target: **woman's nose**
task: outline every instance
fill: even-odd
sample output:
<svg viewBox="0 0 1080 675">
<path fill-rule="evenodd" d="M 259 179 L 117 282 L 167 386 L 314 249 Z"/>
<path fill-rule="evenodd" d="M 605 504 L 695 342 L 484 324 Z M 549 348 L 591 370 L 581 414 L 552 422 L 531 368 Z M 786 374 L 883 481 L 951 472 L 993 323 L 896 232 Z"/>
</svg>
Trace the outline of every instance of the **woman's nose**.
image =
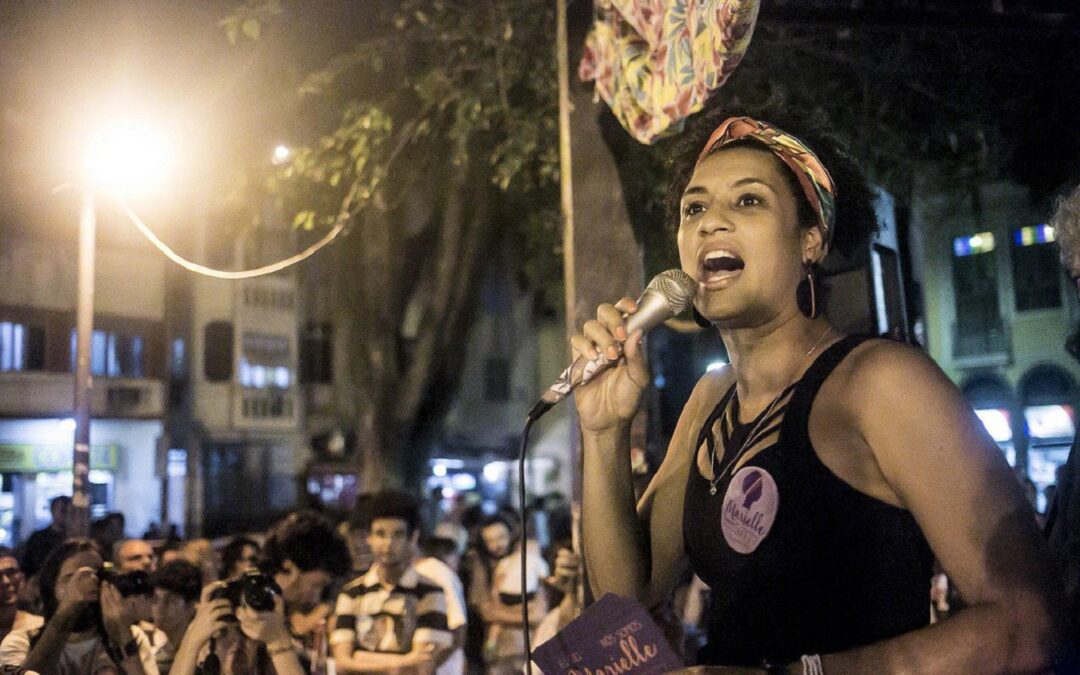
<svg viewBox="0 0 1080 675">
<path fill-rule="evenodd" d="M 730 231 L 732 227 L 725 214 L 715 209 L 713 209 L 703 215 L 699 220 L 698 229 L 701 234 L 711 234 L 720 231 Z"/>
</svg>

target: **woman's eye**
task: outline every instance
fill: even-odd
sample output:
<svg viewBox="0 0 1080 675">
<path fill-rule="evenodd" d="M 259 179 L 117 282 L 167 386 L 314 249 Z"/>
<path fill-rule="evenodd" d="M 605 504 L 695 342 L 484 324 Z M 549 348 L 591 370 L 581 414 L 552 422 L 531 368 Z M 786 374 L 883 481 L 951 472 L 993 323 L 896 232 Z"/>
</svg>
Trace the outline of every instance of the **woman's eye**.
<svg viewBox="0 0 1080 675">
<path fill-rule="evenodd" d="M 685 205 L 683 211 L 684 218 L 696 215 L 704 211 L 705 209 L 704 205 L 700 202 L 692 202 Z"/>
<path fill-rule="evenodd" d="M 762 204 L 763 200 L 755 194 L 743 194 L 736 201 L 736 205 L 740 207 L 745 207 L 756 206 Z"/>
</svg>

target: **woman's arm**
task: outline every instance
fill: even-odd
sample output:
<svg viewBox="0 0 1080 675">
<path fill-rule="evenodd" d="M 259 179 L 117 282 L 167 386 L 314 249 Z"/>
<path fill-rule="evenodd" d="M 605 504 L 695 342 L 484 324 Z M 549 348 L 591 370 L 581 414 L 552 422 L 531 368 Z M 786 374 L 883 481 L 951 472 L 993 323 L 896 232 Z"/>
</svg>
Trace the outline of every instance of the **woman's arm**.
<svg viewBox="0 0 1080 675">
<path fill-rule="evenodd" d="M 666 599 L 687 566 L 683 540 L 683 511 L 685 491 L 698 428 L 731 380 L 730 373 L 709 373 L 700 380 L 684 408 L 661 466 L 635 507 L 629 455 L 629 426 L 605 435 L 584 433 L 583 550 L 591 587 L 597 598 L 609 592 L 637 599 L 651 607 Z"/>
<path fill-rule="evenodd" d="M 856 358 L 850 377 L 837 388 L 851 429 L 870 449 L 881 473 L 904 506 L 913 514 L 941 564 L 970 606 L 945 621 L 886 641 L 823 658 L 825 672 L 919 673 L 956 672 L 1034 672 L 1050 667 L 1059 640 L 1061 590 L 1031 510 L 999 449 L 991 440 L 960 393 L 933 362 L 916 350 L 892 343 L 870 343 Z"/>
</svg>

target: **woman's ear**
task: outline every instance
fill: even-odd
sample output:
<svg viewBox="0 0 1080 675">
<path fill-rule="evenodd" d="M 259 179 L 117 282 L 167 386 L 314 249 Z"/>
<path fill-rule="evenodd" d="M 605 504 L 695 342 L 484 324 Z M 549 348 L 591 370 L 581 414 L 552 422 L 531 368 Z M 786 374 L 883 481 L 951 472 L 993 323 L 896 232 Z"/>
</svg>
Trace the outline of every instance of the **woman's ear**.
<svg viewBox="0 0 1080 675">
<path fill-rule="evenodd" d="M 802 258 L 805 264 L 810 265 L 820 264 L 828 252 L 824 240 L 820 226 L 815 226 L 805 229 L 803 236 L 802 249 Z"/>
</svg>

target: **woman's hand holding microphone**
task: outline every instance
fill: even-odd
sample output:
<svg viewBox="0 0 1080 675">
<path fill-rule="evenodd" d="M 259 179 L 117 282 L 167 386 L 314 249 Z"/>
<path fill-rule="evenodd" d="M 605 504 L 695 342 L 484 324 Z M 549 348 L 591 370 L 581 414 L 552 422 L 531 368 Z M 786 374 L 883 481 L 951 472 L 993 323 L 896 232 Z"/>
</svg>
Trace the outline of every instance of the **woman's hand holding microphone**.
<svg viewBox="0 0 1080 675">
<path fill-rule="evenodd" d="M 648 382 L 648 372 L 644 358 L 642 340 L 643 332 L 639 329 L 627 335 L 625 317 L 637 311 L 637 303 L 631 298 L 625 297 L 613 305 L 604 303 L 597 308 L 597 318 L 584 323 L 582 333 L 571 337 L 572 358 L 584 357 L 593 360 L 601 354 L 616 363 L 586 383 L 575 389 L 574 395 L 582 429 L 587 432 L 597 433 L 612 430 L 629 423 L 637 411 L 643 390 Z"/>
</svg>

